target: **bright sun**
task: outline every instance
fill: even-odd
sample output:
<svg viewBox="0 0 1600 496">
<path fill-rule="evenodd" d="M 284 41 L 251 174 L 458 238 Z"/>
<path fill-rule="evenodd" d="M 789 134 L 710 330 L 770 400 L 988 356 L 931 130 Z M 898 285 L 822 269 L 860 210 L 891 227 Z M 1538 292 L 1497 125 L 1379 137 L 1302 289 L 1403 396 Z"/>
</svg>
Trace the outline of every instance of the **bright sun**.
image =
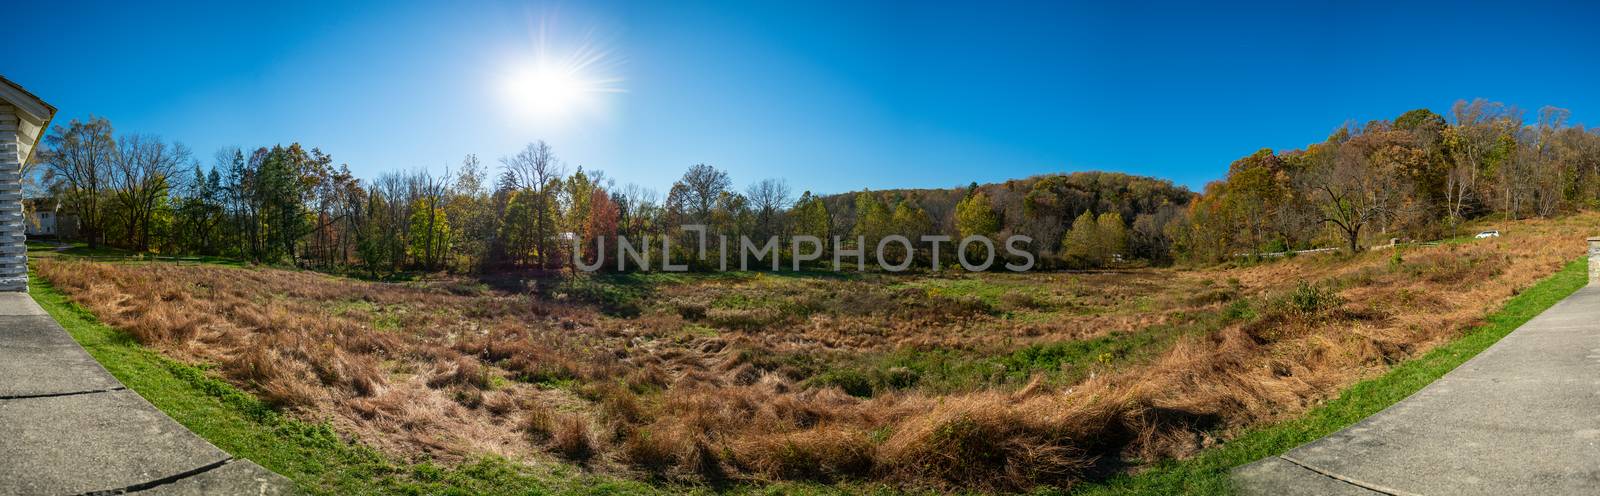
<svg viewBox="0 0 1600 496">
<path fill-rule="evenodd" d="M 538 119 L 566 118 L 595 111 L 603 102 L 601 96 L 608 93 L 620 93 L 619 79 L 603 77 L 597 73 L 609 66 L 605 52 L 585 45 L 564 57 L 556 55 L 545 49 L 540 49 L 537 57 L 509 65 L 503 77 L 500 88 L 506 102 L 514 114 L 524 117 Z"/>
<path fill-rule="evenodd" d="M 511 103 L 522 111 L 538 115 L 555 115 L 564 114 L 584 105 L 584 100 L 599 90 L 571 68 L 553 67 L 542 64 L 531 68 L 524 68 L 512 73 L 506 80 L 504 89 Z"/>
</svg>

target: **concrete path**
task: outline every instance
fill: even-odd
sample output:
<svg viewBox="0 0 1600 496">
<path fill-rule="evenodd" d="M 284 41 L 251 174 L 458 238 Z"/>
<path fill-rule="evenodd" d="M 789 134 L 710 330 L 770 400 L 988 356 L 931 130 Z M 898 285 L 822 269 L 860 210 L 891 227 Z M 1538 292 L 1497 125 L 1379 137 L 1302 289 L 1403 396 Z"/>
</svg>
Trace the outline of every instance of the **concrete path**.
<svg viewBox="0 0 1600 496">
<path fill-rule="evenodd" d="M 1600 494 L 1600 286 L 1586 287 L 1544 312 L 1474 358 L 1412 396 L 1348 428 L 1275 457 L 1269 458 L 1236 469 L 1232 477 L 1240 493 L 1267 495 L 1593 495 Z"/>
<path fill-rule="evenodd" d="M 260 495 L 293 493 L 292 482 L 249 461 L 234 458 L 184 428 L 117 381 L 89 355 L 25 293 L 0 293 L 0 495 L 152 494 L 239 494 Z"/>
</svg>

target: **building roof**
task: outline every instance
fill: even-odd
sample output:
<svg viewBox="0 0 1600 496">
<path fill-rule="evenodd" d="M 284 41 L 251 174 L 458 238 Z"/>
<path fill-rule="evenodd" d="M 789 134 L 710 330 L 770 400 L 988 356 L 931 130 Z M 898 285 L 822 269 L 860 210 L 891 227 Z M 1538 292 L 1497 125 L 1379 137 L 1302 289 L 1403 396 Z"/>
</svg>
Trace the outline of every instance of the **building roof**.
<svg viewBox="0 0 1600 496">
<path fill-rule="evenodd" d="M 47 131 L 50 122 L 53 118 L 57 109 L 16 83 L 0 75 L 0 99 L 18 109 L 19 124 L 17 130 L 21 138 L 32 140 L 21 143 L 21 161 L 26 163 L 40 140 Z"/>
<path fill-rule="evenodd" d="M 47 122 L 52 119 L 57 109 L 18 84 L 0 74 L 0 97 L 28 113 L 37 120 Z"/>
</svg>

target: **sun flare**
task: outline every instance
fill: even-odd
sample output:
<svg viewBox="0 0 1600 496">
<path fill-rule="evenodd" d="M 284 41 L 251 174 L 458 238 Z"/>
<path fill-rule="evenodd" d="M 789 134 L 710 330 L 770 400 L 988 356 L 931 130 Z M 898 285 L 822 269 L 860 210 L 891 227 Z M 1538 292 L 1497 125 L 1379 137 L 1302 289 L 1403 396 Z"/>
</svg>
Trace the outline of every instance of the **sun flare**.
<svg viewBox="0 0 1600 496">
<path fill-rule="evenodd" d="M 592 112 L 602 101 L 601 95 L 622 92 L 618 85 L 621 80 L 600 74 L 608 64 L 606 52 L 584 46 L 565 56 L 556 55 L 546 48 L 541 48 L 533 59 L 509 64 L 501 82 L 501 92 L 511 111 L 520 116 L 538 118 L 566 117 L 578 113 Z"/>
</svg>

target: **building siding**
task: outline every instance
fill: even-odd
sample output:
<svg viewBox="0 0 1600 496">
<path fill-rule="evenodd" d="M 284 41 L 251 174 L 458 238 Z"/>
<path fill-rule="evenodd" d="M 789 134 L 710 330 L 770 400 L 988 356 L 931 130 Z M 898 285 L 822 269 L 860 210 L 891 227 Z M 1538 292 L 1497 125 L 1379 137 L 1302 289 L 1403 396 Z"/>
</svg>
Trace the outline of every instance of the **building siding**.
<svg viewBox="0 0 1600 496">
<path fill-rule="evenodd" d="M 20 132 L 20 119 L 14 106 L 0 103 L 0 291 L 27 291 L 27 276 L 25 222 L 22 203 L 21 176 L 21 152 L 23 145 Z"/>
</svg>

